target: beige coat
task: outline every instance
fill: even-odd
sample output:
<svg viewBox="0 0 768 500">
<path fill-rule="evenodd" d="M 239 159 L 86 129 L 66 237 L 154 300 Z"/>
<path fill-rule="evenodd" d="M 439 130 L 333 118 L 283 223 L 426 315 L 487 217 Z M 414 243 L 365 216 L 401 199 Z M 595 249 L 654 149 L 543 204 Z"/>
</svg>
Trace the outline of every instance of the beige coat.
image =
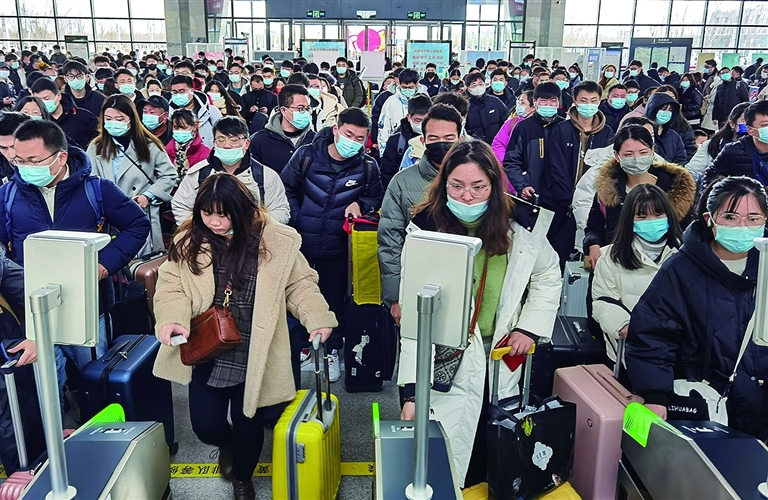
<svg viewBox="0 0 768 500">
<path fill-rule="evenodd" d="M 245 385 L 244 415 L 252 418 L 258 408 L 292 400 L 296 396 L 291 364 L 289 334 L 285 312 L 290 312 L 309 330 L 337 327 L 337 322 L 317 286 L 318 276 L 300 252 L 301 238 L 296 231 L 269 218 L 262 235 L 261 244 L 264 257 L 260 257 L 257 278 L 256 295 Z M 194 275 L 186 264 L 168 261 L 160 267 L 155 299 L 156 331 L 166 324 L 177 324 L 189 329 L 190 320 L 210 308 L 214 298 L 214 273 L 211 265 L 206 266 L 200 276 Z M 178 347 L 162 345 L 156 359 L 153 372 L 157 377 L 186 385 L 191 382 L 192 368 L 181 364 Z M 210 261 L 204 257 L 200 257 L 201 265 Z"/>
</svg>

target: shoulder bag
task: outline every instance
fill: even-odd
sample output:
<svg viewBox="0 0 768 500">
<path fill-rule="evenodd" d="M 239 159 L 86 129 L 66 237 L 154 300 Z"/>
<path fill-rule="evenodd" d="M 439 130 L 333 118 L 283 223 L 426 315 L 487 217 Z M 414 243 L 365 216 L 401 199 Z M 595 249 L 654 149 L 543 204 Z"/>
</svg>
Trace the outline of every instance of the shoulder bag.
<svg viewBox="0 0 768 500">
<path fill-rule="evenodd" d="M 232 291 L 231 282 L 227 284 L 223 306 L 214 305 L 202 314 L 193 319 L 191 323 L 188 341 L 180 346 L 181 361 L 184 365 L 191 366 L 205 363 L 229 351 L 241 343 L 242 339 L 229 308 L 229 301 Z"/>
</svg>

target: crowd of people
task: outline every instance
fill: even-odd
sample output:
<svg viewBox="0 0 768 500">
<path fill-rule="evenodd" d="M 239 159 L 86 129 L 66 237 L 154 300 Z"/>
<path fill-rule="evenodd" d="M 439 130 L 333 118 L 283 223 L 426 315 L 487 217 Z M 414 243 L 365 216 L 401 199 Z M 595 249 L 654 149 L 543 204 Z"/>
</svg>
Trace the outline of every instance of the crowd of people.
<svg viewBox="0 0 768 500">
<path fill-rule="evenodd" d="M 743 355 L 738 352 L 754 309 L 758 254 L 751 240 L 765 234 L 768 175 L 768 65 L 725 68 L 707 60 L 704 73 L 678 73 L 632 60 L 625 70 L 607 64 L 597 82 L 586 80 L 578 65 L 565 66 L 527 55 L 520 65 L 479 59 L 471 69 L 453 62 L 442 80 L 432 63 L 421 73 L 396 63 L 370 102 L 352 62 L 340 56 L 334 65 L 297 60 L 248 62 L 228 50 L 222 59 L 166 57 L 162 54 L 99 55 L 87 61 L 28 52 L 6 54 L 0 65 L 0 179 L 0 242 L 5 246 L 7 265 L 23 266 L 23 239 L 40 230 L 112 231 L 117 236 L 99 253 L 101 329 L 104 333 L 115 291 L 109 278 L 138 256 L 167 250 L 169 262 L 161 267 L 155 305 L 160 350 L 155 375 L 189 385 L 192 425 L 201 441 L 219 447 L 223 474 L 234 483 L 235 499 L 255 498 L 250 478 L 263 442 L 263 428 L 275 420 L 296 391 L 296 367 L 309 358 L 306 340 L 319 334 L 327 343 L 331 382 L 340 380 L 339 355 L 344 343 L 349 247 L 343 225 L 348 216 L 380 214 L 378 237 L 383 304 L 399 326 L 401 255 L 406 232 L 416 228 L 480 237 L 484 245 L 475 263 L 476 317 L 469 346 L 459 358 L 434 360 L 443 382 L 432 394 L 432 409 L 450 437 L 460 484 L 467 487 L 485 480 L 488 353 L 503 337 L 516 355 L 551 337 L 560 301 L 564 264 L 583 257 L 594 273 L 587 306 L 605 340 L 607 357 L 627 367 L 628 385 L 665 419 L 675 380 L 706 381 L 726 399 L 732 427 L 768 439 L 767 350 L 750 343 Z M 194 370 L 181 364 L 172 336 L 188 337 L 191 318 L 227 301 L 244 340 L 239 348 Z M 415 341 L 402 340 L 398 377 L 403 419 L 414 418 Z M 90 349 L 61 346 L 59 350 L 60 385 L 65 384 L 67 358 L 79 368 L 92 359 Z M 520 369 L 501 374 L 501 398 L 517 393 Z M 24 341 L 22 364 L 35 362 L 34 342 Z M 286 323 L 288 315 L 297 319 L 310 335 L 296 334 Z M 626 360 L 616 359 L 617 339 L 627 338 Z M 88 192 L 100 189 L 104 206 L 93 207 Z M 761 88 L 750 104 L 749 85 Z M 104 334 L 96 355 L 107 347 Z M 232 429 L 226 418 L 231 403 Z"/>
</svg>

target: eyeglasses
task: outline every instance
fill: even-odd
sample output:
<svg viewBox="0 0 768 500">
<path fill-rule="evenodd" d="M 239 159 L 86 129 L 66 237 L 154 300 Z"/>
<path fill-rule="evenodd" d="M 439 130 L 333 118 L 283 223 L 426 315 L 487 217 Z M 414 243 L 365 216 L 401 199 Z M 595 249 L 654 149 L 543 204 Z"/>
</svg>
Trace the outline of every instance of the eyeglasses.
<svg viewBox="0 0 768 500">
<path fill-rule="evenodd" d="M 221 147 L 228 145 L 235 147 L 242 146 L 242 145 L 246 137 L 220 137 L 215 139 L 215 145 Z"/>
<path fill-rule="evenodd" d="M 45 161 L 53 157 L 60 155 L 61 151 L 57 151 L 44 158 L 40 160 L 34 161 L 25 161 L 16 156 L 11 162 L 14 166 L 18 167 L 21 165 L 27 166 L 42 167 L 50 167 L 55 160 L 47 164 L 44 164 Z"/>
<path fill-rule="evenodd" d="M 311 111 L 311 107 L 299 106 L 297 107 L 290 107 L 286 108 L 296 112 L 302 113 Z"/>
<path fill-rule="evenodd" d="M 485 185 L 471 186 L 467 187 L 457 184 L 452 184 L 448 183 L 446 186 L 448 194 L 454 197 L 461 197 L 465 192 L 469 191 L 473 198 L 481 198 L 491 186 Z"/>
<path fill-rule="evenodd" d="M 717 216 L 728 226 L 732 226 L 743 225 L 739 222 L 744 221 L 746 226 L 754 226 L 765 225 L 767 218 L 764 216 L 756 214 L 751 214 L 744 216 L 734 213 L 726 212 Z"/>
<path fill-rule="evenodd" d="M 76 75 L 66 75 L 66 79 L 69 81 L 79 80 L 83 80 L 85 79 L 85 75 L 83 74 L 78 74 Z"/>
<path fill-rule="evenodd" d="M 190 91 L 186 90 L 171 90 L 171 94 L 174 95 L 181 95 L 186 94 Z"/>
</svg>

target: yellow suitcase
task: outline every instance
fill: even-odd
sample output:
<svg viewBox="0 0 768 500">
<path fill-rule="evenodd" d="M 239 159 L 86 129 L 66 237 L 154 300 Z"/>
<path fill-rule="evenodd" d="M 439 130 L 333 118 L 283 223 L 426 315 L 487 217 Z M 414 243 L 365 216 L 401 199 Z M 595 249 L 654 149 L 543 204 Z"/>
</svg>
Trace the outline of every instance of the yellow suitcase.
<svg viewBox="0 0 768 500">
<path fill-rule="evenodd" d="M 314 354 L 315 366 L 316 388 L 298 391 L 296 398 L 286 409 L 274 428 L 272 491 L 272 498 L 276 500 L 334 500 L 337 495 L 341 479 L 340 428 L 339 422 L 338 399 L 330 393 L 327 352 L 324 359 L 327 390 L 324 396 L 321 390 L 320 371 L 320 354 L 316 345 Z"/>
</svg>

